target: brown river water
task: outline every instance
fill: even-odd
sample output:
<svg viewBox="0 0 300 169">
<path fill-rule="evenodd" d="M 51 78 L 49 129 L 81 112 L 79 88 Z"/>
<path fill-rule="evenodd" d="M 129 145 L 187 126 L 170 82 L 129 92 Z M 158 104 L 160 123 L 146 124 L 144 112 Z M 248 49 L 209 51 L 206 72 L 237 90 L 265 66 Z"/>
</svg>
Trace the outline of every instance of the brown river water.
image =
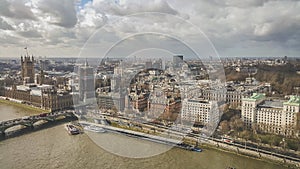
<svg viewBox="0 0 300 169">
<path fill-rule="evenodd" d="M 267 162 L 216 150 L 206 149 L 200 153 L 183 150 L 184 149 L 175 148 L 160 154 L 147 158 L 128 158 L 116 155 L 109 152 L 96 145 L 87 134 L 82 134 L 74 136 L 68 135 L 62 124 L 57 126 L 33 132 L 19 136 L 0 141 L 0 169 L 9 169 L 13 168 L 20 169 L 41 169 L 39 168 L 48 169 L 56 168 L 73 169 L 103 169 L 107 168 L 118 169 L 139 169 L 143 168 L 156 169 L 163 169 L 167 168 L 174 169 L 224 169 L 229 166 L 235 167 L 237 169 L 286 169 L 285 167 Z M 28 114 L 23 114 L 21 109 L 14 106 L 0 103 L 0 121 L 6 120 L 23 116 Z M 143 140 L 138 140 L 123 135 L 106 132 L 108 133 L 96 133 L 103 138 L 108 138 L 113 142 L 114 139 L 126 142 L 126 140 L 142 142 L 146 147 L 150 147 L 154 143 Z"/>
</svg>

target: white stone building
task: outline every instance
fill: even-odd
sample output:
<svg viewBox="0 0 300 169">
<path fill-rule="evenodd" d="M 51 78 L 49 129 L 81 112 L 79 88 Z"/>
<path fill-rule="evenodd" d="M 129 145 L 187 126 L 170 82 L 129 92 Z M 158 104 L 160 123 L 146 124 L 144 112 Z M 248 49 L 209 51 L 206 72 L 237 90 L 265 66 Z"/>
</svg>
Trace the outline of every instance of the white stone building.
<svg viewBox="0 0 300 169">
<path fill-rule="evenodd" d="M 296 130 L 297 124 L 297 118 L 300 111 L 299 109 L 300 105 L 300 97 L 296 96 L 290 96 L 290 99 L 288 101 L 272 100 L 267 100 L 263 94 L 254 93 L 250 98 L 246 98 L 242 99 L 242 119 L 246 127 L 256 129 L 263 132 L 291 136 L 297 136 L 300 132 Z"/>
<path fill-rule="evenodd" d="M 182 121 L 187 121 L 189 122 L 202 124 L 210 127 L 214 126 L 218 123 L 220 119 L 220 115 L 217 102 L 215 101 L 209 101 L 201 99 L 184 99 L 182 103 L 182 108 L 181 117 Z"/>
</svg>

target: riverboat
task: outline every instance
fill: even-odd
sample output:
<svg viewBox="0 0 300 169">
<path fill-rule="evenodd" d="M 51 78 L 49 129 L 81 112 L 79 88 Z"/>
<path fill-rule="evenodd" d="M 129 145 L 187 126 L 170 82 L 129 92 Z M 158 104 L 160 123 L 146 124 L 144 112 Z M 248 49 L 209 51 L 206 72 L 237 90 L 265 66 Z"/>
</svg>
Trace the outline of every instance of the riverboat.
<svg viewBox="0 0 300 169">
<path fill-rule="evenodd" d="M 80 130 L 73 125 L 71 124 L 67 124 L 66 123 L 65 128 L 70 135 L 75 135 L 80 133 Z"/>
</svg>

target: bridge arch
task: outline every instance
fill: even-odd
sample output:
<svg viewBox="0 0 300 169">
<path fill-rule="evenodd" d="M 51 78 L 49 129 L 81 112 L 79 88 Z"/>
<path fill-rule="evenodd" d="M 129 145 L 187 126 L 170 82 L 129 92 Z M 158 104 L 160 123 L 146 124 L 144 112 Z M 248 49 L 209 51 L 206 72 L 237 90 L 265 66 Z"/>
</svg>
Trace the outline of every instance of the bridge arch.
<svg viewBox="0 0 300 169">
<path fill-rule="evenodd" d="M 5 127 L 2 127 L 2 132 L 5 133 L 9 132 L 10 129 L 16 128 L 16 130 L 20 130 L 26 128 L 30 127 L 28 126 L 30 125 L 20 124 L 17 124 L 9 126 Z M 10 130 L 13 131 L 15 130 Z"/>
</svg>

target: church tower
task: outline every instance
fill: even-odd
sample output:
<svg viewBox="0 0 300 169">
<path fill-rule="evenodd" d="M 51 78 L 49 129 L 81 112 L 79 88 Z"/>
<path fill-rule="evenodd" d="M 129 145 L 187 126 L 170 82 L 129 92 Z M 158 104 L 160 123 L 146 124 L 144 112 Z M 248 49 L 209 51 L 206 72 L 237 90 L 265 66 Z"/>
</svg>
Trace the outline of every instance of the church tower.
<svg viewBox="0 0 300 169">
<path fill-rule="evenodd" d="M 21 56 L 21 68 L 22 80 L 26 83 L 34 83 L 34 78 L 35 74 L 34 69 L 34 57 L 26 56 L 23 58 L 23 56 Z"/>
</svg>

